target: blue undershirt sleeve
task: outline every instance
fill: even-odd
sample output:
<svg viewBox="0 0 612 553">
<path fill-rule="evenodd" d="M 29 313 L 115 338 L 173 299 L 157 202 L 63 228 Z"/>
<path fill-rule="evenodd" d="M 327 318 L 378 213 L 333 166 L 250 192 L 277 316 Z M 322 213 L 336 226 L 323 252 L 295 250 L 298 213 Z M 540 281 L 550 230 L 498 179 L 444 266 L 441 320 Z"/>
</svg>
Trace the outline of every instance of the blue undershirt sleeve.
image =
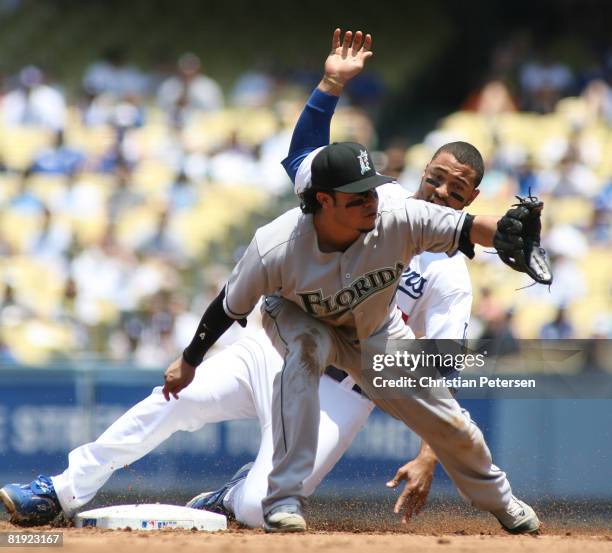
<svg viewBox="0 0 612 553">
<path fill-rule="evenodd" d="M 317 87 L 309 98 L 298 120 L 292 136 L 288 156 L 281 162 L 293 183 L 295 180 L 296 174 L 301 163 L 308 154 L 317 148 L 329 144 L 331 120 L 338 102 L 339 98 L 321 91 Z"/>
</svg>

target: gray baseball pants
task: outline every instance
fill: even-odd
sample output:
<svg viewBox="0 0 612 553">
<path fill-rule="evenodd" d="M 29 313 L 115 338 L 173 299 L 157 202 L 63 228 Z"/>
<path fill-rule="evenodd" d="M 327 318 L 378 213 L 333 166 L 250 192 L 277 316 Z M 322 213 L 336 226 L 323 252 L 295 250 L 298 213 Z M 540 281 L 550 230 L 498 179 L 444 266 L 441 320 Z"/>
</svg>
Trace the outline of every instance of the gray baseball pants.
<svg viewBox="0 0 612 553">
<path fill-rule="evenodd" d="M 321 374 L 329 364 L 345 369 L 359 384 L 362 380 L 361 367 L 361 353 L 359 345 L 346 338 L 335 328 L 311 317 L 292 302 L 279 297 L 266 297 L 262 308 L 264 329 L 284 359 L 283 369 L 275 378 L 272 397 L 273 468 L 269 475 L 267 496 L 261 501 L 264 514 L 281 505 L 301 505 L 304 498 L 303 482 L 312 472 L 317 447 L 320 409 L 318 387 Z M 430 445 L 462 496 L 478 508 L 489 511 L 503 510 L 510 504 L 512 493 L 506 474 L 492 463 L 492 458 L 481 431 L 451 396 L 441 397 L 437 395 L 421 396 L 408 393 L 400 399 L 371 398 L 382 410 L 402 421 Z M 399 318 L 396 323 L 378 332 L 373 338 L 383 344 L 390 339 L 406 338 L 412 334 Z"/>
</svg>

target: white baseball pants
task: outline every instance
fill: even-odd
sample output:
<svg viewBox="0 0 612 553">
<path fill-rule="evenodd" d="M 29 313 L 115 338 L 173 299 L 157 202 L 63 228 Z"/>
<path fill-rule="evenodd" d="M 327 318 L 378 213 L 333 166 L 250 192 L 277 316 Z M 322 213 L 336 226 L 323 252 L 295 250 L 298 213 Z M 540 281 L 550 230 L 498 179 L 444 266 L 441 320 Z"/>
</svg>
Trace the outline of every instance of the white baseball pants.
<svg viewBox="0 0 612 553">
<path fill-rule="evenodd" d="M 96 441 L 76 448 L 68 456 L 69 465 L 63 474 L 51 477 L 62 508 L 69 515 L 91 500 L 115 471 L 136 461 L 151 451 L 178 430 L 197 431 L 205 424 L 231 420 L 258 418 L 262 431 L 261 445 L 255 463 L 246 480 L 232 490 L 227 498 L 226 505 L 235 512 L 238 521 L 250 526 L 260 526 L 263 522 L 261 503 L 267 488 L 267 478 L 272 466 L 272 434 L 271 407 L 274 381 L 281 372 L 283 360 L 263 331 L 255 336 L 245 337 L 207 360 L 198 368 L 193 382 L 179 394 L 179 399 L 166 402 L 158 386 L 149 396 L 134 406 L 110 426 Z M 310 495 L 343 454 L 365 423 L 374 405 L 351 389 L 354 382 L 350 377 L 340 383 L 324 375 L 321 380 L 319 394 L 321 407 L 319 444 L 312 472 L 304 481 L 305 494 Z"/>
</svg>

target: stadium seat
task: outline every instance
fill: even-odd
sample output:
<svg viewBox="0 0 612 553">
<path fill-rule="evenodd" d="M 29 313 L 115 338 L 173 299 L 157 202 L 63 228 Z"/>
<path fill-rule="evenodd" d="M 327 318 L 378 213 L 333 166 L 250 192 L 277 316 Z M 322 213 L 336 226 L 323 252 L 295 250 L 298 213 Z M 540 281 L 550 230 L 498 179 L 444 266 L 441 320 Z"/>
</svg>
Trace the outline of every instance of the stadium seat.
<svg viewBox="0 0 612 553">
<path fill-rule="evenodd" d="M 44 148 L 49 147 L 52 143 L 53 137 L 53 133 L 49 130 L 41 128 L 31 127 L 2 127 L 0 130 L 0 151 L 2 151 L 4 164 L 12 168 L 18 170 L 24 170 L 32 163 L 35 153 Z"/>
</svg>

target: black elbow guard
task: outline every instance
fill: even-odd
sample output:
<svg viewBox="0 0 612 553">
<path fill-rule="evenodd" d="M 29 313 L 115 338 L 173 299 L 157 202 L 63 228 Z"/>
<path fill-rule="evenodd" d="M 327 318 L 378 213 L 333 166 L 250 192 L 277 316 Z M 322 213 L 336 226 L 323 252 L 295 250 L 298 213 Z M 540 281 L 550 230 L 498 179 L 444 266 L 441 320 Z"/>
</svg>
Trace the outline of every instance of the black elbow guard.
<svg viewBox="0 0 612 553">
<path fill-rule="evenodd" d="M 225 297 L 225 287 L 215 299 L 214 299 L 206 310 L 199 324 L 195 334 L 191 342 L 183 352 L 183 359 L 192 366 L 197 367 L 202 361 L 205 355 L 218 339 L 231 325 L 236 320 L 227 316 L 223 307 L 223 301 Z M 246 326 L 246 319 L 242 319 L 238 321 L 241 326 Z"/>
</svg>

